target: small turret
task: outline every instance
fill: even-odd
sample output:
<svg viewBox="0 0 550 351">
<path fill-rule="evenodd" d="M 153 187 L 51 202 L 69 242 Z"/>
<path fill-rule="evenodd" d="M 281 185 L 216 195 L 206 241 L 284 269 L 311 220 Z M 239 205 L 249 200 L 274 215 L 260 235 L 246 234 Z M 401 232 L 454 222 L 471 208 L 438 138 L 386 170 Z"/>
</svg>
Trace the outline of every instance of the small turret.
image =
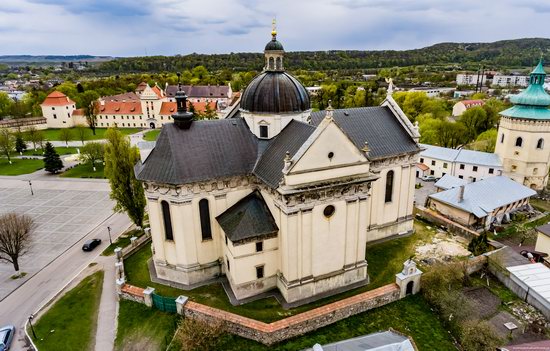
<svg viewBox="0 0 550 351">
<path fill-rule="evenodd" d="M 185 93 L 181 88 L 180 79 L 181 74 L 178 72 L 178 90 L 175 95 L 176 104 L 177 106 L 177 111 L 172 116 L 173 119 L 176 126 L 181 129 L 189 129 L 194 119 L 194 113 L 187 111 L 187 97 Z"/>
</svg>

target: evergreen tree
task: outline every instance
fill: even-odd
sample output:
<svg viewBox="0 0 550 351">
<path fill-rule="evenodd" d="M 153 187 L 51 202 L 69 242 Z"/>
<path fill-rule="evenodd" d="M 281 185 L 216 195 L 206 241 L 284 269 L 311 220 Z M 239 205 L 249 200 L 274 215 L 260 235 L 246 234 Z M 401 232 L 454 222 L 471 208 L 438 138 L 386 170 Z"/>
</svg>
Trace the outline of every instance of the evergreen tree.
<svg viewBox="0 0 550 351">
<path fill-rule="evenodd" d="M 46 171 L 54 174 L 60 171 L 63 167 L 62 161 L 51 143 L 47 142 L 45 146 L 44 153 L 44 167 Z"/>
<path fill-rule="evenodd" d="M 23 152 L 27 149 L 27 146 L 20 133 L 16 136 L 15 147 L 16 151 L 21 154 Z"/>
<path fill-rule="evenodd" d="M 132 147 L 127 137 L 115 128 L 109 128 L 105 134 L 107 141 L 105 145 L 105 174 L 109 181 L 111 189 L 110 197 L 117 202 L 114 211 L 125 211 L 133 222 L 139 227 L 142 227 L 144 218 L 146 201 L 142 184 L 135 177 L 134 170 L 134 166 L 140 158 L 138 147 Z"/>
<path fill-rule="evenodd" d="M 468 246 L 468 250 L 475 256 L 481 255 L 482 254 L 488 251 L 489 247 L 487 233 L 486 231 L 485 231 L 478 236 L 473 238 L 470 242 Z"/>
</svg>

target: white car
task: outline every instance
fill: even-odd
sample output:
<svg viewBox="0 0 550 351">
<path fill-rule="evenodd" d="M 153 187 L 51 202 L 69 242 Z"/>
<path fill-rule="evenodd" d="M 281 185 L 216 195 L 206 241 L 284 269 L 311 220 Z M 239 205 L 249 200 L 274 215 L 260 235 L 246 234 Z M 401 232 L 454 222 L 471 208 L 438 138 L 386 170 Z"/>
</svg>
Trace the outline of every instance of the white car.
<svg viewBox="0 0 550 351">
<path fill-rule="evenodd" d="M 428 182 L 432 181 L 436 181 L 437 179 L 436 177 L 432 175 L 430 175 L 422 177 L 422 180 Z"/>
<path fill-rule="evenodd" d="M 0 329 L 0 351 L 5 351 L 9 350 L 11 344 L 15 333 L 15 328 L 13 325 L 9 325 L 1 328 Z"/>
</svg>

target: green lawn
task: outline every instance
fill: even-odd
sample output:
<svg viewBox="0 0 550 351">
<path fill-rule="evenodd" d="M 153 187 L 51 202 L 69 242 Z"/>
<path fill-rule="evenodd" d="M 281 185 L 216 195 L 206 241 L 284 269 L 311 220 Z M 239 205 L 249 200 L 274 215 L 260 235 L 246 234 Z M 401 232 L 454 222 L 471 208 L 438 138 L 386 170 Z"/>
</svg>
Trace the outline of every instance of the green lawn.
<svg viewBox="0 0 550 351">
<path fill-rule="evenodd" d="M 104 135 L 108 128 L 96 128 L 95 136 L 90 128 L 86 128 L 86 140 L 93 140 L 104 139 L 105 137 Z M 61 140 L 59 133 L 60 129 L 53 128 L 40 131 L 44 134 L 45 139 L 51 141 L 57 141 Z M 133 134 L 138 132 L 143 129 L 137 128 L 119 128 L 118 130 L 125 135 Z M 80 141 L 77 132 L 74 128 L 69 128 L 72 133 L 72 141 Z M 27 135 L 24 131 L 23 136 Z"/>
<path fill-rule="evenodd" d="M 143 230 L 133 229 L 118 237 L 116 241 L 113 242 L 113 244 L 108 246 L 102 253 L 103 256 L 108 256 L 114 254 L 114 249 L 118 247 L 123 248 L 130 245 L 131 241 L 130 242 L 130 238 L 134 236 L 138 238 L 144 234 Z"/>
<path fill-rule="evenodd" d="M 549 212 L 550 210 L 550 202 L 539 199 L 538 199 L 533 198 L 529 201 L 531 205 L 537 209 L 542 212 Z"/>
<path fill-rule="evenodd" d="M 144 287 L 150 286 L 155 288 L 157 293 L 161 295 L 175 297 L 181 295 L 188 296 L 191 300 L 265 322 L 273 322 L 347 297 L 391 283 L 395 281 L 395 274 L 402 270 L 402 264 L 414 251 L 415 242 L 429 240 L 435 234 L 435 230 L 428 230 L 422 222 L 415 223 L 416 233 L 413 235 L 370 246 L 367 249 L 367 258 L 369 274 L 371 278 L 371 283 L 363 287 L 317 301 L 313 303 L 288 310 L 283 309 L 275 298 L 268 298 L 237 306 L 231 305 L 223 288 L 220 284 L 214 284 L 197 288 L 190 291 L 185 291 L 164 285 L 151 282 L 147 265 L 147 261 L 151 258 L 151 250 L 149 245 L 145 246 L 136 253 L 125 259 L 125 270 L 129 284 Z"/>
<path fill-rule="evenodd" d="M 44 351 L 53 350 L 57 351 L 70 350 L 74 350 L 77 344 L 79 350 L 93 350 L 98 315 L 98 311 L 102 289 L 104 275 L 103 271 L 99 271 L 86 278 L 74 288 L 68 292 L 59 300 L 36 322 L 34 327 L 38 338 L 34 340 L 39 350 Z"/>
<path fill-rule="evenodd" d="M 80 178 L 88 178 L 105 179 L 104 171 L 104 167 L 102 163 L 97 163 L 95 172 L 92 167 L 88 162 L 83 164 L 79 164 L 72 168 L 60 174 L 61 177 Z"/>
<path fill-rule="evenodd" d="M 316 343 L 325 344 L 376 332 L 387 330 L 391 328 L 412 337 L 420 351 L 435 350 L 439 351 L 456 350 L 454 346 L 450 335 L 436 315 L 421 295 L 413 295 L 399 301 L 348 318 L 291 340 L 269 347 L 256 342 L 233 335 L 226 334 L 222 337 L 216 349 L 228 351 L 236 351 L 245 350 L 249 351 L 298 350 L 310 348 Z M 170 350 L 179 350 L 175 344 Z"/>
<path fill-rule="evenodd" d="M 0 158 L 0 175 L 5 175 L 12 176 L 32 173 L 41 169 L 45 166 L 42 159 L 18 159 L 12 158 L 12 164 L 8 164 L 7 158 Z"/>
<path fill-rule="evenodd" d="M 77 153 L 77 148 L 75 147 L 55 147 L 56 152 L 60 155 L 78 154 Z M 23 152 L 24 157 L 25 156 L 43 156 L 43 152 L 41 148 L 37 148 L 36 152 L 32 147 L 32 145 L 28 145 L 30 148 Z"/>
<path fill-rule="evenodd" d="M 115 346 L 115 350 L 148 350 L 152 351 L 161 350 L 165 350 L 171 339 L 176 329 L 180 316 L 176 314 L 163 312 L 132 301 L 124 300 L 120 300 L 119 305 L 118 325 Z"/>
<path fill-rule="evenodd" d="M 145 133 L 143 139 L 147 141 L 156 141 L 159 135 L 161 130 L 159 129 L 154 129 L 156 130 L 152 130 Z"/>
</svg>

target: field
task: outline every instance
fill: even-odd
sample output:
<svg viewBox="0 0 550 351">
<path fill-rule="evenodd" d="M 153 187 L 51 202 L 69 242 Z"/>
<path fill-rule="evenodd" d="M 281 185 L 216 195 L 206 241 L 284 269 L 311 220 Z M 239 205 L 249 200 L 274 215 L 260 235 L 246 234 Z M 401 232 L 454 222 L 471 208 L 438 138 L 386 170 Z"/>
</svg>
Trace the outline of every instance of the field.
<svg viewBox="0 0 550 351">
<path fill-rule="evenodd" d="M 60 175 L 61 177 L 80 178 L 90 178 L 103 179 L 105 178 L 104 171 L 104 167 L 102 163 L 97 163 L 95 172 L 92 167 L 88 162 L 83 164 L 79 164 L 72 168 L 64 172 Z"/>
<path fill-rule="evenodd" d="M 95 140 L 104 139 L 107 128 L 96 128 L 94 136 L 90 128 L 86 128 L 85 140 Z M 49 141 L 58 141 L 62 140 L 60 136 L 60 129 L 53 128 L 40 131 L 44 134 L 44 138 Z M 125 135 L 133 134 L 142 130 L 138 128 L 119 128 L 118 130 Z M 71 140 L 74 141 L 80 141 L 77 132 L 75 128 L 69 128 L 72 137 Z M 24 137 L 27 133 L 23 133 Z"/>
<path fill-rule="evenodd" d="M 20 159 L 12 158 L 12 164 L 8 164 L 7 158 L 0 158 L 0 175 L 12 176 L 32 173 L 39 170 L 43 168 L 44 166 L 43 160 L 39 159 Z"/>
</svg>

